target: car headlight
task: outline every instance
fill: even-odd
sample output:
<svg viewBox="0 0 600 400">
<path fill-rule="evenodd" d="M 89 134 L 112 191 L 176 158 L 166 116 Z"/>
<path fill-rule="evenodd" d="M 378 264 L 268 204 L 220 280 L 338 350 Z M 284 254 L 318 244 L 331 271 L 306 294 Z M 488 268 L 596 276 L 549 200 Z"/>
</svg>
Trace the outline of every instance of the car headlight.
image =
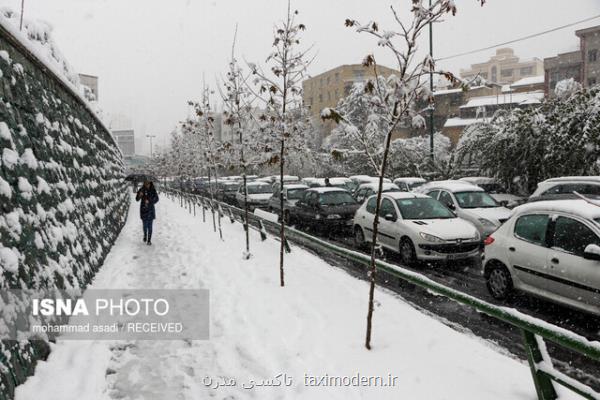
<svg viewBox="0 0 600 400">
<path fill-rule="evenodd" d="M 491 221 L 487 219 L 483 218 L 478 218 L 479 222 L 485 227 L 490 227 L 495 228 L 497 225 Z"/>
<path fill-rule="evenodd" d="M 341 219 L 341 215 L 337 214 L 329 214 L 331 215 L 327 215 L 327 219 Z"/>
<path fill-rule="evenodd" d="M 481 240 L 481 235 L 480 235 L 478 230 L 477 232 L 476 230 L 475 235 L 472 239 L 475 241 L 477 241 Z"/>
<path fill-rule="evenodd" d="M 436 236 L 432 235 L 422 232 L 420 232 L 419 235 L 425 240 L 430 242 L 441 243 L 445 242 L 444 240 Z"/>
</svg>

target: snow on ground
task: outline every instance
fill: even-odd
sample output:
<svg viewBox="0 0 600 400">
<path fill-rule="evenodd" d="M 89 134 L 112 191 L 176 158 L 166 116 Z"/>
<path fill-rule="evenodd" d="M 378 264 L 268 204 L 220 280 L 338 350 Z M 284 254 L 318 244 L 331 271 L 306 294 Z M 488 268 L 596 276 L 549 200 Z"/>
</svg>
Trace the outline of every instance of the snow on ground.
<svg viewBox="0 0 600 400">
<path fill-rule="evenodd" d="M 535 391 L 527 365 L 497 352 L 489 344 L 460 333 L 419 312 L 391 293 L 377 289 L 374 325 L 373 350 L 368 352 L 363 346 L 367 300 L 367 283 L 356 279 L 296 246 L 287 258 L 286 288 L 279 288 L 278 263 L 278 242 L 271 238 L 264 242 L 253 231 L 251 260 L 242 260 L 244 238 L 241 226 L 223 219 L 224 242 L 213 231 L 209 216 L 204 224 L 200 215 L 195 218 L 163 195 L 159 203 L 152 248 L 143 244 L 137 204 L 132 204 L 128 222 L 93 283 L 93 288 L 209 288 L 211 298 L 211 339 L 207 341 L 141 341 L 137 342 L 61 341 L 54 345 L 48 361 L 39 363 L 35 375 L 17 389 L 17 400 L 39 399 L 41 393 L 46 400 L 147 399 L 402 399 L 487 399 L 536 399 Z M 358 373 L 362 376 L 397 376 L 396 385 L 389 387 L 323 387 L 305 386 L 305 376 L 354 376 Z M 283 372 L 293 379 L 292 386 L 244 388 L 251 380 L 270 379 Z M 209 388 L 206 377 L 235 379 L 236 386 Z"/>
</svg>

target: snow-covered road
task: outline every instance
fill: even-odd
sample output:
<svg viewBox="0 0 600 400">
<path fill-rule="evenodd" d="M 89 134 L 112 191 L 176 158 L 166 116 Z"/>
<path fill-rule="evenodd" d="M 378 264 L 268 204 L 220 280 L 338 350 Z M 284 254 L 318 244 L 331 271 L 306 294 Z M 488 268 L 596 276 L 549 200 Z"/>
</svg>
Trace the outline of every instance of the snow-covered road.
<svg viewBox="0 0 600 400">
<path fill-rule="evenodd" d="M 35 375 L 17 389 L 17 400 L 176 399 L 424 399 L 503 399 L 535 399 L 535 391 L 527 365 L 501 354 L 490 344 L 457 332 L 412 308 L 395 295 L 383 290 L 377 290 L 372 352 L 363 347 L 368 285 L 295 246 L 287 257 L 286 288 L 279 288 L 278 264 L 278 242 L 270 238 L 262 243 L 256 231 L 251 238 L 253 258 L 242 261 L 244 239 L 242 227 L 223 219 L 224 242 L 214 233 L 209 217 L 204 224 L 200 215 L 195 218 L 163 195 L 158 205 L 153 247 L 143 244 L 137 204 L 132 204 L 128 222 L 93 283 L 92 288 L 209 288 L 211 308 L 211 339 L 207 341 L 149 341 L 127 342 L 90 341 L 60 341 L 54 345 L 48 361 L 39 363 Z M 311 377 L 334 376 L 356 377 L 382 376 L 385 383 L 395 378 L 395 385 L 386 387 L 360 386 L 311 386 Z M 247 388 L 252 380 L 271 379 L 284 373 L 292 380 L 290 385 Z M 215 387 L 220 377 L 229 379 L 230 386 Z"/>
</svg>

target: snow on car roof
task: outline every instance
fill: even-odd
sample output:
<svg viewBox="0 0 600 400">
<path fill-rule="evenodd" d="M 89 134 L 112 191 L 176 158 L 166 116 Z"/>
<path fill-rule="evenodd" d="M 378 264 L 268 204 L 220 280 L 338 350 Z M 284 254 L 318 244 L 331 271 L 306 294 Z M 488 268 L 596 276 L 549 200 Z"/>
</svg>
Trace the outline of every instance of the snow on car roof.
<svg viewBox="0 0 600 400">
<path fill-rule="evenodd" d="M 513 214 L 519 214 L 537 211 L 560 212 L 576 215 L 588 219 L 593 219 L 600 218 L 600 202 L 593 201 L 599 205 L 592 204 L 582 199 L 573 199 L 569 200 L 540 201 L 524 204 L 513 209 Z"/>
<path fill-rule="evenodd" d="M 394 183 L 397 182 L 414 183 L 423 182 L 427 182 L 426 179 L 418 177 L 400 177 L 395 179 L 394 178 Z"/>
<path fill-rule="evenodd" d="M 308 187 L 307 185 L 301 184 L 284 184 L 284 189 L 307 189 Z"/>
<path fill-rule="evenodd" d="M 399 199 L 416 198 L 428 198 L 430 197 L 426 195 L 421 193 L 407 192 L 389 192 L 384 194 L 384 195 L 389 197 L 395 200 Z"/>
<path fill-rule="evenodd" d="M 369 183 L 364 183 L 359 186 L 357 190 L 359 190 L 365 188 L 369 188 L 376 191 L 378 190 L 379 184 L 378 182 L 367 182 Z M 399 189 L 399 188 L 395 183 L 385 182 L 383 184 L 383 190 L 396 189 L 400 190 Z"/>
<path fill-rule="evenodd" d="M 477 177 L 463 177 L 458 180 L 463 181 L 471 183 L 476 185 L 481 184 L 490 184 L 497 183 L 497 181 L 495 178 L 479 176 Z"/>
<path fill-rule="evenodd" d="M 557 177 L 548 179 L 540 183 L 560 182 L 567 181 L 573 181 L 578 182 L 582 181 L 587 182 L 600 182 L 600 176 L 568 176 L 564 177 Z"/>
<path fill-rule="evenodd" d="M 338 191 L 340 192 L 344 192 L 348 193 L 348 191 L 342 188 L 336 187 L 320 187 L 316 188 L 311 188 L 307 190 L 312 191 L 319 193 L 332 192 Z"/>
<path fill-rule="evenodd" d="M 440 189 L 446 190 L 454 193 L 458 192 L 475 191 L 485 191 L 480 187 L 472 184 L 465 181 L 455 180 L 448 180 L 446 181 L 436 181 L 427 183 L 416 189 L 420 192 L 423 192 L 431 190 Z"/>
</svg>

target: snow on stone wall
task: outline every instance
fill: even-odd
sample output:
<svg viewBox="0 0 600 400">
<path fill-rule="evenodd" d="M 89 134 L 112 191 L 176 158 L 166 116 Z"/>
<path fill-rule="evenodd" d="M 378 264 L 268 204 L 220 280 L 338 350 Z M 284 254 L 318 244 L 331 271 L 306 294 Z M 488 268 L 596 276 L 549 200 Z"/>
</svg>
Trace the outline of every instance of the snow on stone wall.
<svg viewBox="0 0 600 400">
<path fill-rule="evenodd" d="M 0 289 L 17 288 L 54 288 L 63 289 L 76 294 L 88 284 L 100 266 L 125 222 L 129 201 L 129 190 L 123 180 L 124 168 L 121 154 L 110 134 L 85 103 L 62 78 L 57 77 L 43 60 L 37 58 L 0 24 Z M 43 341 L 4 342 L 0 344 L 0 400 L 10 399 L 15 387 L 33 372 L 36 360 L 45 356 L 49 349 Z"/>
</svg>

